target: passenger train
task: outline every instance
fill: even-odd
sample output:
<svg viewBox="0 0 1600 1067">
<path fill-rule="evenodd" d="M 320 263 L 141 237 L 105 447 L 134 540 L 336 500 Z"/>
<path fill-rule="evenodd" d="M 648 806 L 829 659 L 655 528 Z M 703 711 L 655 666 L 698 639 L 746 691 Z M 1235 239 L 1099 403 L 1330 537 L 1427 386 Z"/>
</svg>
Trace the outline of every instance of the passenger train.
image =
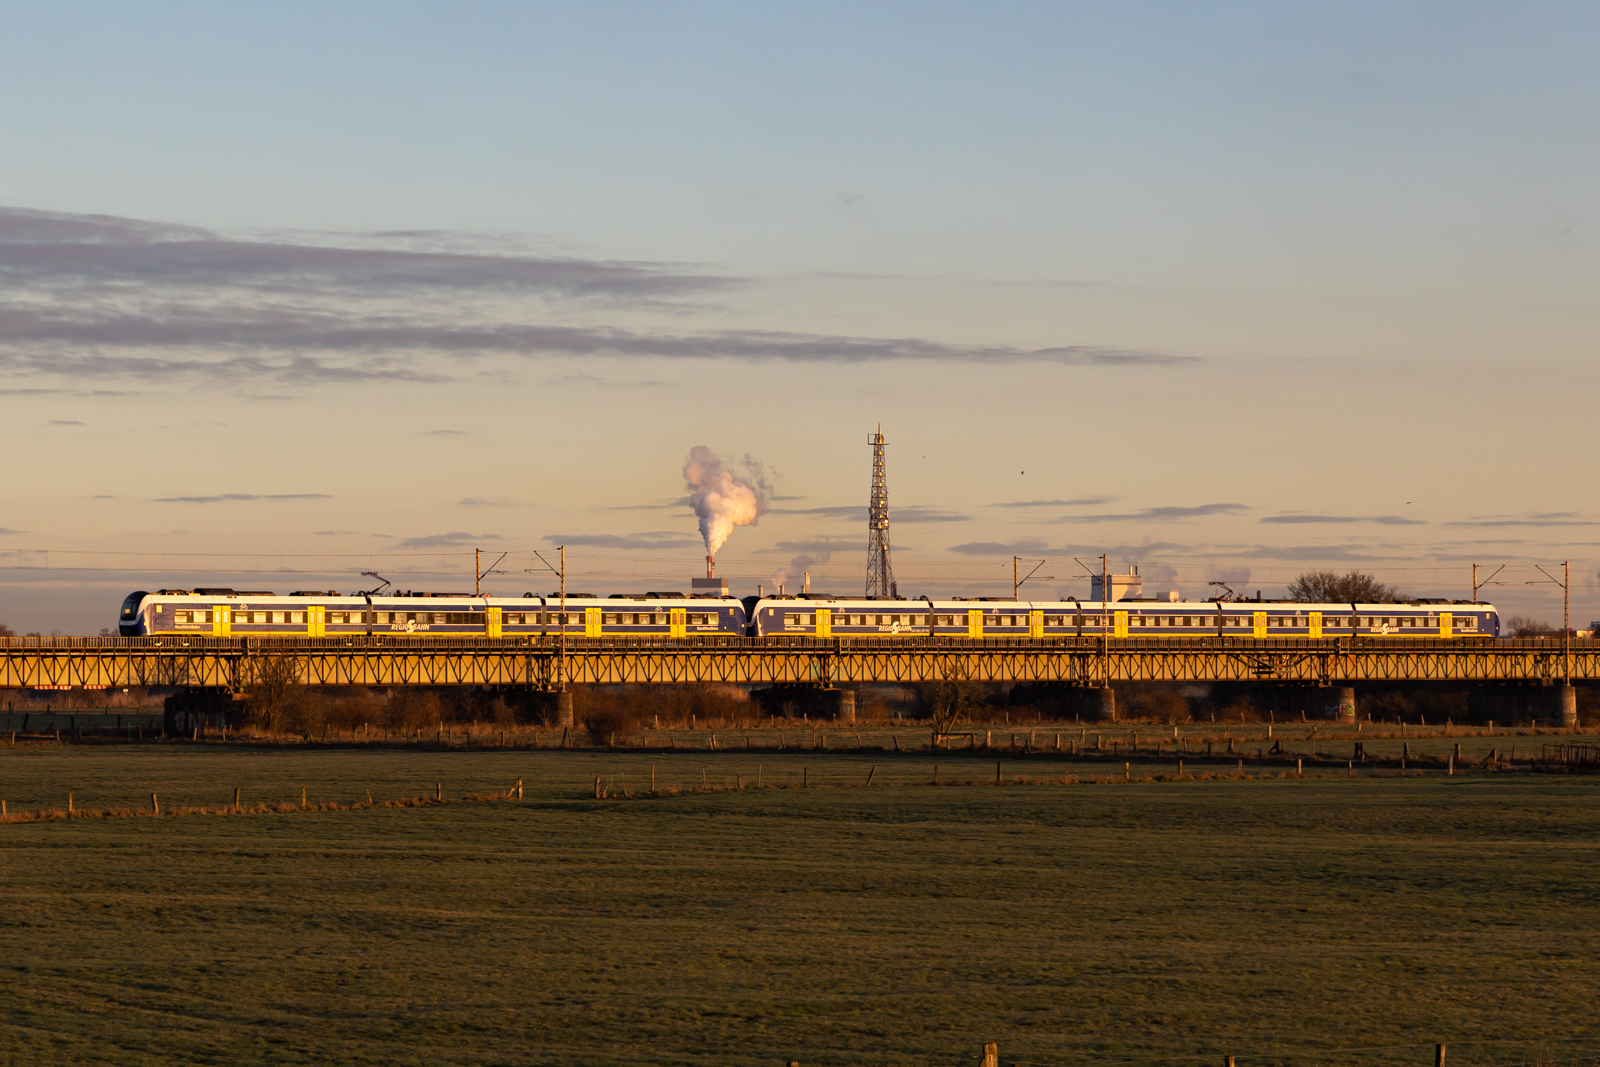
<svg viewBox="0 0 1600 1067">
<path fill-rule="evenodd" d="M 304 591 L 281 596 L 271 592 L 202 588 L 130 593 L 122 605 L 118 631 L 124 636 L 380 636 L 398 639 L 445 636 L 532 637 L 566 634 L 570 636 L 698 637 L 732 639 L 942 637 L 946 638 L 1213 637 L 1398 637 L 1491 638 L 1500 636 L 1499 613 L 1489 604 L 1435 599 L 1373 604 L 1320 604 L 1286 601 L 1122 599 L 1105 606 L 1073 600 L 843 598 L 817 593 L 742 598 L 673 592 L 614 594 L 604 600 L 592 594 L 507 597 L 411 592 L 392 595 Z"/>
</svg>

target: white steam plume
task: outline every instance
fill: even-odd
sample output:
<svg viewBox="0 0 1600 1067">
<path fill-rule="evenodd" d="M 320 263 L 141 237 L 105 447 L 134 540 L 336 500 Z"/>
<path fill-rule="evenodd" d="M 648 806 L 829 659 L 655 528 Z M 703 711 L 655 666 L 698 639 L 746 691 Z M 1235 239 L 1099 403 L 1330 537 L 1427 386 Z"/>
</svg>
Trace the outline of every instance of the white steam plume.
<svg viewBox="0 0 1600 1067">
<path fill-rule="evenodd" d="M 682 471 L 690 493 L 689 501 L 699 519 L 699 528 L 705 542 L 708 555 L 714 556 L 729 537 L 735 526 L 754 526 L 765 511 L 770 488 L 764 468 L 747 455 L 743 462 L 748 477 L 741 477 L 725 467 L 719 457 L 705 446 L 694 446 Z"/>
<path fill-rule="evenodd" d="M 818 551 L 816 555 L 804 554 L 793 557 L 790 561 L 773 572 L 770 579 L 774 592 L 791 581 L 802 581 L 805 574 L 813 568 L 821 566 L 831 559 L 831 553 L 827 551 Z"/>
</svg>

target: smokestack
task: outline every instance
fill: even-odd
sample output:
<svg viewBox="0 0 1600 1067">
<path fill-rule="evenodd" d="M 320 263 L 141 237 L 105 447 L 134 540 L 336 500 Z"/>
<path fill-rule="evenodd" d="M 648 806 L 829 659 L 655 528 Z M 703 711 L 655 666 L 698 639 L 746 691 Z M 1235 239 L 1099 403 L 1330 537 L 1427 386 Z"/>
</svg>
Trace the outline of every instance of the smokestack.
<svg viewBox="0 0 1600 1067">
<path fill-rule="evenodd" d="M 714 559 L 713 555 L 708 554 L 706 558 L 707 569 L 706 578 L 713 579 L 716 577 L 715 572 Z"/>
<path fill-rule="evenodd" d="M 807 570 L 804 575 L 804 590 L 808 595 L 810 591 L 810 574 Z"/>
</svg>

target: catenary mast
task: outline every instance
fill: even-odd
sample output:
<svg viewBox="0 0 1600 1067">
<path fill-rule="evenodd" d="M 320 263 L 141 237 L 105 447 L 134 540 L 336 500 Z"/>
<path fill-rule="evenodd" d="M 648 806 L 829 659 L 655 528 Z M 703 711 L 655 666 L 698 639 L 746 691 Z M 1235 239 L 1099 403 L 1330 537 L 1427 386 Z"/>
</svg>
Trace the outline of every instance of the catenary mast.
<svg viewBox="0 0 1600 1067">
<path fill-rule="evenodd" d="M 890 557 L 889 516 L 885 458 L 886 441 L 880 427 L 869 439 L 873 454 L 873 465 L 869 512 L 868 563 L 865 592 L 868 597 L 889 597 L 897 595 Z"/>
</svg>

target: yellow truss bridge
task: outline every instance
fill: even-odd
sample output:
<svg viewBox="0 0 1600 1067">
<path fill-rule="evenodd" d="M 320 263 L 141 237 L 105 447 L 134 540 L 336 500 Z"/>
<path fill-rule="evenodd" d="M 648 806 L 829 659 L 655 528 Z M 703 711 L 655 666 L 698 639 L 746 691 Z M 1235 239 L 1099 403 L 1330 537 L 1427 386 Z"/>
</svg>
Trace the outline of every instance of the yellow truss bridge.
<svg viewBox="0 0 1600 1067">
<path fill-rule="evenodd" d="M 726 683 L 821 686 L 961 680 L 1103 687 L 1134 681 L 1252 681 L 1299 685 L 1347 685 L 1357 682 L 1469 682 L 1538 684 L 1600 679 L 1600 642 L 1553 639 L 1492 640 L 1376 638 L 1280 639 L 1230 638 L 986 638 L 982 639 L 866 638 L 740 640 L 723 638 L 442 637 L 256 638 L 13 638 L 0 641 L 0 688 L 88 689 L 159 686 L 238 690 L 252 683 L 270 660 L 292 660 L 298 681 L 317 686 L 479 686 L 557 690 L 569 685 Z"/>
</svg>

